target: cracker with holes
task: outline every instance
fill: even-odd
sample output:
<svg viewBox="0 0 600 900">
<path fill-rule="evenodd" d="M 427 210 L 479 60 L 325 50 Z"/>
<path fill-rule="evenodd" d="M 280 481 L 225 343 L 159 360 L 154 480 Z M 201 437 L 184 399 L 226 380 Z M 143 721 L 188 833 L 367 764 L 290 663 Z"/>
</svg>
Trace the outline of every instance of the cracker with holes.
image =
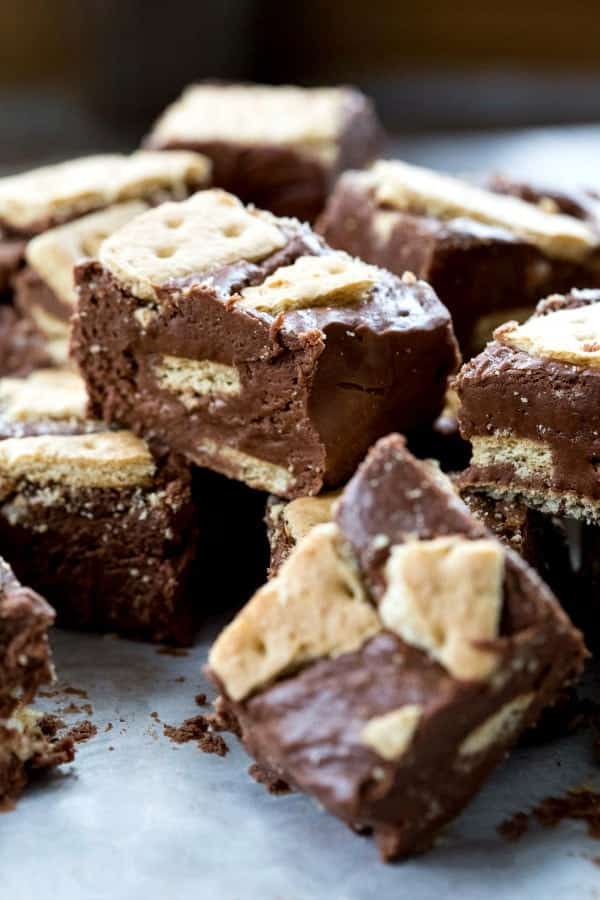
<svg viewBox="0 0 600 900">
<path fill-rule="evenodd" d="M 282 497 L 310 495 L 345 482 L 373 441 L 393 429 L 414 433 L 428 427 L 441 409 L 447 377 L 457 365 L 457 351 L 448 314 L 428 285 L 410 278 L 402 279 L 328 247 L 305 225 L 242 205 L 238 199 L 220 190 L 207 190 L 180 204 L 165 204 L 134 219 L 102 244 L 98 261 L 78 266 L 79 310 L 74 329 L 74 352 L 86 379 L 95 416 L 124 424 L 143 435 L 152 434 L 196 463 Z"/>
<path fill-rule="evenodd" d="M 210 182 L 210 162 L 204 156 L 190 152 L 164 153 L 148 151 L 139 151 L 129 156 L 115 154 L 85 157 L 0 179 L 0 301 L 10 301 L 15 292 L 18 309 L 24 319 L 44 341 L 47 352 L 47 362 L 63 364 L 68 353 L 68 324 L 76 299 L 73 280 L 73 267 L 78 260 L 97 256 L 99 243 L 115 229 L 146 208 L 168 199 L 183 199 Z M 5 354 L 5 363 L 0 359 L 0 374 L 23 374 L 23 367 L 12 364 Z M 2 324 L 0 320 L 0 341 L 2 337 Z"/>
<path fill-rule="evenodd" d="M 497 325 L 511 318 L 522 320 L 532 311 L 540 295 L 600 285 L 600 239 L 597 223 L 580 207 L 565 200 L 562 205 L 534 204 L 527 197 L 505 194 L 399 161 L 379 161 L 368 171 L 347 172 L 339 179 L 317 228 L 331 245 L 398 273 L 410 270 L 431 284 L 451 313 L 456 333 L 465 358 L 480 351 Z"/>
<path fill-rule="evenodd" d="M 315 524 L 315 508 L 287 505 L 287 522 L 310 523 L 276 573 L 218 637 L 210 652 L 208 672 L 220 690 L 225 708 L 239 724 L 244 745 L 275 776 L 304 791 L 352 827 L 373 831 L 383 860 L 395 859 L 427 849 L 442 826 L 461 811 L 521 734 L 580 672 L 586 651 L 581 638 L 539 577 L 477 521 L 433 463 L 419 461 L 407 451 L 403 438 L 393 434 L 377 442 L 324 520 Z"/>
<path fill-rule="evenodd" d="M 86 417 L 87 399 L 83 380 L 70 369 L 38 370 L 25 378 L 0 378 L 0 546 L 19 578 L 43 594 L 56 608 L 59 622 L 72 627 L 108 631 L 150 639 L 189 643 L 193 636 L 192 598 L 185 588 L 196 544 L 196 514 L 191 495 L 189 468 L 175 459 L 153 455 L 145 441 L 124 430 L 109 431 L 104 424 Z"/>
<path fill-rule="evenodd" d="M 380 140 L 380 128 L 371 102 L 357 90 L 346 88 L 302 88 L 298 87 L 203 83 L 189 86 L 178 100 L 168 107 L 156 123 L 146 142 L 147 146 L 160 149 L 188 149 L 206 154 L 213 163 L 213 183 L 252 203 L 275 213 L 312 221 L 322 209 L 331 185 L 337 174 L 348 168 L 360 168 L 374 159 Z"/>
</svg>

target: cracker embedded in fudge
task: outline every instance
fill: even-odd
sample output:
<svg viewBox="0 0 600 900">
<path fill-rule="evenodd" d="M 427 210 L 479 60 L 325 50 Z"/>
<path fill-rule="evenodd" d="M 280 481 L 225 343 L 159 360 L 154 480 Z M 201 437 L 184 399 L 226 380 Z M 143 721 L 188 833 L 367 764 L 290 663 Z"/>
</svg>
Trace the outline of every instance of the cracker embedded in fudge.
<svg viewBox="0 0 600 900">
<path fill-rule="evenodd" d="M 427 284 L 397 277 L 329 248 L 305 225 L 245 207 L 229 194 L 215 190 L 201 192 L 182 204 L 165 204 L 138 217 L 102 243 L 99 262 L 78 266 L 79 310 L 74 322 L 74 352 L 87 383 L 94 415 L 125 424 L 141 434 L 155 437 L 196 463 L 280 496 L 290 497 L 314 494 L 347 480 L 371 443 L 392 428 L 411 433 L 428 427 L 441 409 L 447 376 L 456 368 L 457 350 L 448 313 Z"/>
<path fill-rule="evenodd" d="M 597 411 L 600 400 L 600 372 L 598 368 L 598 348 L 600 344 L 600 291 L 572 291 L 566 296 L 554 295 L 540 302 L 535 315 L 522 325 L 508 323 L 496 330 L 494 339 L 481 354 L 465 366 L 455 381 L 461 402 L 459 421 L 462 434 L 472 443 L 473 453 L 470 466 L 464 477 L 464 491 L 484 492 L 494 499 L 516 499 L 551 515 L 566 515 L 593 523 L 600 522 L 600 488 L 597 477 L 597 463 L 600 450 L 600 422 Z"/>
<path fill-rule="evenodd" d="M 206 154 L 213 162 L 213 184 L 278 215 L 294 216 L 311 222 L 321 211 L 334 178 L 345 169 L 362 167 L 373 160 L 381 142 L 381 129 L 371 102 L 357 90 L 345 87 L 321 88 L 202 83 L 189 86 L 175 102 L 164 111 L 146 140 L 148 146 L 162 149 L 185 148 Z"/>
<path fill-rule="evenodd" d="M 80 434 L 45 434 L 0 440 L 0 546 L 19 577 L 47 596 L 56 608 L 60 624 L 89 630 L 110 631 L 151 640 L 190 643 L 194 632 L 194 614 L 186 583 L 195 551 L 196 534 L 195 511 L 191 496 L 189 468 L 174 458 L 154 458 L 146 443 L 127 431 L 99 432 Z"/>
<path fill-rule="evenodd" d="M 567 215 L 549 213 L 517 197 L 501 195 L 445 175 L 399 162 L 379 161 L 367 172 L 348 172 L 339 179 L 317 228 L 330 244 L 397 273 L 409 270 L 430 283 L 452 314 L 455 330 L 465 357 L 481 350 L 497 325 L 511 318 L 522 320 L 530 313 L 539 297 L 551 292 L 570 290 L 573 286 L 590 287 L 600 284 L 598 234 L 589 224 Z"/>
<path fill-rule="evenodd" d="M 299 541 L 305 537 L 312 528 L 319 524 L 330 522 L 333 518 L 335 504 L 340 495 L 340 491 L 332 491 L 313 497 L 300 497 L 287 502 L 277 497 L 272 496 L 268 499 L 265 518 L 270 549 L 270 557 L 269 574 L 274 575 Z"/>
<path fill-rule="evenodd" d="M 33 238 L 26 246 L 25 253 L 26 266 L 15 279 L 15 304 L 22 314 L 33 323 L 45 340 L 50 356 L 57 365 L 64 364 L 68 359 L 68 348 L 70 329 L 70 319 L 75 309 L 77 299 L 73 275 L 74 266 L 83 259 L 96 257 L 101 243 L 114 231 L 148 208 L 147 204 L 137 199 L 128 202 L 117 204 L 49 230 Z"/>
<path fill-rule="evenodd" d="M 72 760 L 74 755 L 73 743 L 71 739 L 53 740 L 45 735 L 40 725 L 40 716 L 28 707 L 40 687 L 51 682 L 54 676 L 47 633 L 54 620 L 54 611 L 42 597 L 29 588 L 21 585 L 8 565 L 0 557 L 0 810 L 10 809 L 26 784 L 30 770 L 49 767 Z"/>
<path fill-rule="evenodd" d="M 209 673 L 221 690 L 226 710 L 238 720 L 246 749 L 280 778 L 312 795 L 319 803 L 353 827 L 373 830 L 383 859 L 393 859 L 427 849 L 442 826 L 461 811 L 516 740 L 555 699 L 563 684 L 579 674 L 585 654 L 582 640 L 541 580 L 512 550 L 504 547 L 475 519 L 434 464 L 416 461 L 398 435 L 379 440 L 340 496 L 334 522 L 316 525 L 301 539 L 268 584 L 263 587 L 218 638 L 209 655 Z"/>
</svg>

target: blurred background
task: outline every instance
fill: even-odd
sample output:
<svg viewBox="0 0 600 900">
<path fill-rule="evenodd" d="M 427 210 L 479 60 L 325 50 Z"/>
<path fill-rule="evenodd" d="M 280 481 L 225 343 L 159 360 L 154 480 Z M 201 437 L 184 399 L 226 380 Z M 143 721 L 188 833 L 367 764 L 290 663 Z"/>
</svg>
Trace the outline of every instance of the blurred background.
<svg viewBox="0 0 600 900">
<path fill-rule="evenodd" d="M 600 183 L 596 174 L 600 135 L 593 123 L 600 122 L 600 3 L 596 0 L 503 0 L 489 5 L 478 0 L 432 0 L 419 4 L 390 0 L 305 0 L 301 4 L 259 0 L 0 0 L 0 167 L 15 170 L 37 162 L 97 150 L 133 148 L 159 111 L 193 79 L 216 78 L 311 84 L 355 82 L 375 98 L 382 120 L 393 138 L 392 152 L 413 160 L 456 170 L 510 167 L 542 176 Z"/>
</svg>

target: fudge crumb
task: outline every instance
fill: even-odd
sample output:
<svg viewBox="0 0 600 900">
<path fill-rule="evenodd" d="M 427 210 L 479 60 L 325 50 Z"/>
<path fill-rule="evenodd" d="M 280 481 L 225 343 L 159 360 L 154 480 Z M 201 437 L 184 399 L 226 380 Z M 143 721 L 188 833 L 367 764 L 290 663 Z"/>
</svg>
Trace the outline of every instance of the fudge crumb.
<svg viewBox="0 0 600 900">
<path fill-rule="evenodd" d="M 37 723 L 39 728 L 46 737 L 53 738 L 58 734 L 58 732 L 66 728 L 66 722 L 55 714 L 47 713 L 40 718 Z"/>
<path fill-rule="evenodd" d="M 505 839 L 511 841 L 517 840 L 527 832 L 532 818 L 541 826 L 545 828 L 556 828 L 563 820 L 574 820 L 586 822 L 589 837 L 600 840 L 600 793 L 594 790 L 586 788 L 571 789 L 561 796 L 551 796 L 546 798 L 532 808 L 529 813 L 519 812 L 501 823 L 497 828 L 498 833 Z"/>
<path fill-rule="evenodd" d="M 175 684 L 176 683 L 184 683 L 185 681 L 185 677 L 183 676 L 179 676 L 174 679 Z"/>
<path fill-rule="evenodd" d="M 75 743 L 83 743 L 96 736 L 97 732 L 97 728 L 93 723 L 88 720 L 82 720 L 74 724 L 69 730 L 67 734 Z"/>
<path fill-rule="evenodd" d="M 163 734 L 175 743 L 180 744 L 194 741 L 202 752 L 215 754 L 222 757 L 226 755 L 229 749 L 223 738 L 217 733 L 211 716 L 199 715 L 185 720 L 180 726 L 163 725 Z"/>
<path fill-rule="evenodd" d="M 150 717 L 155 721 L 158 723 L 161 721 L 157 712 L 155 711 L 153 711 L 150 713 Z"/>
<path fill-rule="evenodd" d="M 114 746 L 110 745 L 109 744 L 108 751 L 114 751 Z"/>
<path fill-rule="evenodd" d="M 112 722 L 108 722 L 104 730 L 107 732 L 111 731 L 113 729 L 113 725 Z"/>
<path fill-rule="evenodd" d="M 189 651 L 187 649 L 180 647 L 176 647 L 165 645 L 158 647 L 156 652 L 160 655 L 175 657 L 186 657 L 189 655 Z"/>
<path fill-rule="evenodd" d="M 518 812 L 502 822 L 497 826 L 497 830 L 501 837 L 508 841 L 513 842 L 518 840 L 528 831 L 529 825 L 529 815 L 524 812 Z"/>
<path fill-rule="evenodd" d="M 285 795 L 292 792 L 291 787 L 284 780 L 280 778 L 270 769 L 260 764 L 254 763 L 248 769 L 248 774 L 258 783 L 262 785 L 267 789 L 268 793 L 277 796 Z"/>
<path fill-rule="evenodd" d="M 207 695 L 204 693 L 198 693 L 194 699 L 197 706 L 203 707 L 207 705 Z"/>
<path fill-rule="evenodd" d="M 590 789 L 574 789 L 559 797 L 549 797 L 533 808 L 532 812 L 539 824 L 545 827 L 555 827 L 564 819 L 580 820 L 586 822 L 589 836 L 600 840 L 600 793 Z"/>
</svg>

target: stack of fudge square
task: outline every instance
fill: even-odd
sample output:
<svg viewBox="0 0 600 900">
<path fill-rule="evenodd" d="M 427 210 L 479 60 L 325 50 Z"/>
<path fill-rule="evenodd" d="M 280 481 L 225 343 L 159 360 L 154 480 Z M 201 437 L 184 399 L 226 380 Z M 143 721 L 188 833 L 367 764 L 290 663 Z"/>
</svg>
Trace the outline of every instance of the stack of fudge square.
<svg viewBox="0 0 600 900">
<path fill-rule="evenodd" d="M 422 851 L 473 796 L 506 753 L 580 675 L 588 650 L 564 609 L 575 581 L 600 591 L 595 559 L 600 443 L 594 396 L 600 350 L 600 235 L 596 196 L 498 178 L 478 185 L 396 161 L 378 160 L 382 133 L 371 104 L 357 90 L 206 84 L 191 86 L 162 116 L 133 155 L 92 157 L 0 179 L 0 556 L 0 756 L 0 803 L 14 801 L 30 770 L 72 758 L 72 746 L 46 736 L 30 706 L 37 687 L 53 677 L 46 632 L 51 623 L 151 640 L 190 644 L 207 604 L 193 565 L 209 563 L 215 521 L 227 519 L 222 542 L 229 553 L 244 559 L 246 504 L 264 507 L 271 555 L 268 579 L 226 626 L 210 652 L 206 672 L 218 690 L 218 705 L 267 776 L 305 791 L 355 830 L 373 833 L 385 861 Z M 457 442 L 474 449 L 470 465 L 455 478 L 444 476 Z M 433 447 L 440 462 L 420 458 Z M 551 572 L 547 556 L 558 545 Z"/>
</svg>

